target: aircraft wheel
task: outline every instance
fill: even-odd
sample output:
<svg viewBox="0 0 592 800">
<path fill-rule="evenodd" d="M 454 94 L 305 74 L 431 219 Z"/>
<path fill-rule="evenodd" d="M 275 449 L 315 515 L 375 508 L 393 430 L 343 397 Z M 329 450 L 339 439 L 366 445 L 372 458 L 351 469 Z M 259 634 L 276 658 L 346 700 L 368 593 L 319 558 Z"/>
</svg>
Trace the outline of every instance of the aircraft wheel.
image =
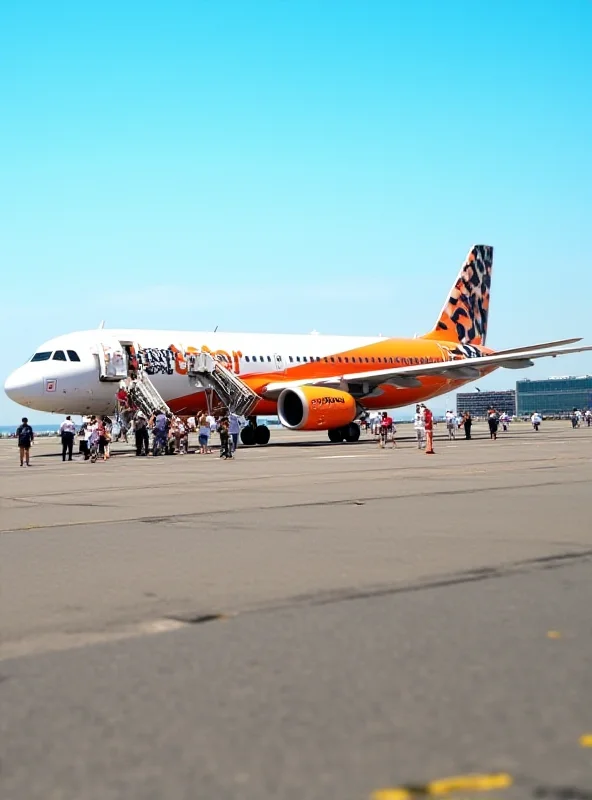
<svg viewBox="0 0 592 800">
<path fill-rule="evenodd" d="M 344 437 L 344 432 L 342 428 L 338 428 L 336 429 L 332 429 L 328 430 L 328 434 L 329 440 L 333 443 L 338 443 L 343 441 Z"/>
<path fill-rule="evenodd" d="M 258 445 L 267 445 L 270 439 L 270 431 L 268 427 L 264 425 L 258 425 L 255 429 L 254 433 L 255 443 Z"/>
<path fill-rule="evenodd" d="M 355 442 L 359 440 L 360 436 L 360 426 L 355 423 L 351 423 L 343 429 L 345 436 L 345 440 L 349 442 Z"/>
<path fill-rule="evenodd" d="M 256 438 L 255 429 L 250 425 L 242 428 L 240 434 L 240 438 L 243 445 L 248 446 L 256 444 Z"/>
</svg>

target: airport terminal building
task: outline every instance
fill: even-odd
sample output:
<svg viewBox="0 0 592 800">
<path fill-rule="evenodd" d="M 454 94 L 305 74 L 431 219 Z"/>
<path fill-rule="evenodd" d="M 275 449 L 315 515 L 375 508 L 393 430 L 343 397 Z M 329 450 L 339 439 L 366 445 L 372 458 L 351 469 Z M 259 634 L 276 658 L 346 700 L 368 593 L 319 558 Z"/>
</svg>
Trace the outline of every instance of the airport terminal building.
<svg viewBox="0 0 592 800">
<path fill-rule="evenodd" d="M 456 406 L 459 413 L 469 411 L 473 417 L 485 417 L 488 409 L 492 407 L 501 412 L 519 416 L 530 416 L 535 410 L 544 416 L 568 416 L 574 408 L 582 410 L 592 408 L 592 375 L 577 377 L 554 377 L 546 379 L 517 381 L 516 390 L 458 393 Z"/>
<path fill-rule="evenodd" d="M 468 411 L 472 417 L 485 417 L 490 408 L 494 408 L 500 413 L 504 412 L 513 417 L 516 413 L 516 393 L 513 389 L 506 391 L 491 391 L 459 393 L 456 396 L 456 401 L 457 413 L 461 413 Z"/>
<path fill-rule="evenodd" d="M 527 416 L 537 411 L 544 416 L 562 416 L 567 415 L 575 408 L 582 410 L 592 408 L 592 375 L 577 377 L 555 377 L 539 380 L 522 380 L 516 382 L 517 412 L 518 416 Z"/>
</svg>

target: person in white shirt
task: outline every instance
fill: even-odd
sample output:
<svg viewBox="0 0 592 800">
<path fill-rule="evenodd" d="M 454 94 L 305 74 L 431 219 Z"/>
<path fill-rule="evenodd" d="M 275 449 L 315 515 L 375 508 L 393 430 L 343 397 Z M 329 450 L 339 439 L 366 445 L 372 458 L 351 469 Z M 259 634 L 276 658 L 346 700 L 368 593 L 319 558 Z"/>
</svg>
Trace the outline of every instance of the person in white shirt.
<svg viewBox="0 0 592 800">
<path fill-rule="evenodd" d="M 414 427 L 416 435 L 418 449 L 425 449 L 425 421 L 422 407 L 417 404 L 414 419 Z"/>
<path fill-rule="evenodd" d="M 454 411 L 450 410 L 445 413 L 446 424 L 449 438 L 450 439 L 455 439 L 456 421 Z"/>
<path fill-rule="evenodd" d="M 542 419 L 541 415 L 537 412 L 534 412 L 531 417 L 531 422 L 535 431 L 538 432 L 541 422 L 542 424 Z"/>
<path fill-rule="evenodd" d="M 76 426 L 69 415 L 60 426 L 59 433 L 61 437 L 62 447 L 62 460 L 66 462 L 66 452 L 68 455 L 68 461 L 72 460 L 73 447 L 76 430 Z"/>
</svg>

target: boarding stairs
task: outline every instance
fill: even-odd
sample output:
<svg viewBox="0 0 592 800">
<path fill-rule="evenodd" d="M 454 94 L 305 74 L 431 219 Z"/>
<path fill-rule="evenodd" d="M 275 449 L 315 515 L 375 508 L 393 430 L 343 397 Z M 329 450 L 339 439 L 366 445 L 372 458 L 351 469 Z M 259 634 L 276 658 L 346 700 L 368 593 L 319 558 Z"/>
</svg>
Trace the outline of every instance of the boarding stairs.
<svg viewBox="0 0 592 800">
<path fill-rule="evenodd" d="M 249 416 L 259 399 L 258 395 L 242 380 L 222 363 L 207 352 L 186 355 L 187 373 L 193 385 L 213 390 L 231 413 L 241 416 Z"/>
<path fill-rule="evenodd" d="M 127 387 L 128 395 L 131 402 L 136 406 L 149 418 L 156 413 L 160 413 L 171 414 L 170 409 L 144 370 L 140 369 L 138 373 L 138 377 L 132 380 Z"/>
</svg>

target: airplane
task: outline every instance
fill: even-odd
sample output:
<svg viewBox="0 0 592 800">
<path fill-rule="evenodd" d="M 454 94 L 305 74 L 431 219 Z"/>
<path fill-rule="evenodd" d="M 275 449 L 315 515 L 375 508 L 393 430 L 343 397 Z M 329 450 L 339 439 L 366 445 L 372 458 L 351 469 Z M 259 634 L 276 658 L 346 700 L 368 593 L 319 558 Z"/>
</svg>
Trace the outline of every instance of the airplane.
<svg viewBox="0 0 592 800">
<path fill-rule="evenodd" d="M 472 246 L 432 331 L 412 339 L 374 337 L 169 331 L 101 328 L 68 334 L 44 342 L 28 362 L 10 375 L 3 386 L 9 398 L 31 409 L 64 414 L 113 414 L 118 383 L 127 378 L 138 360 L 161 396 L 175 414 L 191 414 L 207 409 L 207 392 L 188 379 L 188 355 L 206 351 L 248 385 L 259 398 L 241 438 L 245 444 L 267 444 L 270 436 L 268 427 L 256 424 L 257 415 L 277 415 L 283 427 L 293 430 L 327 430 L 331 442 L 356 441 L 361 433 L 355 420 L 365 412 L 382 408 L 395 408 L 423 402 L 485 376 L 497 368 L 520 369 L 532 366 L 535 359 L 592 350 L 591 346 L 566 347 L 582 340 L 573 338 L 496 351 L 486 347 L 493 255 L 492 246 Z"/>
</svg>

